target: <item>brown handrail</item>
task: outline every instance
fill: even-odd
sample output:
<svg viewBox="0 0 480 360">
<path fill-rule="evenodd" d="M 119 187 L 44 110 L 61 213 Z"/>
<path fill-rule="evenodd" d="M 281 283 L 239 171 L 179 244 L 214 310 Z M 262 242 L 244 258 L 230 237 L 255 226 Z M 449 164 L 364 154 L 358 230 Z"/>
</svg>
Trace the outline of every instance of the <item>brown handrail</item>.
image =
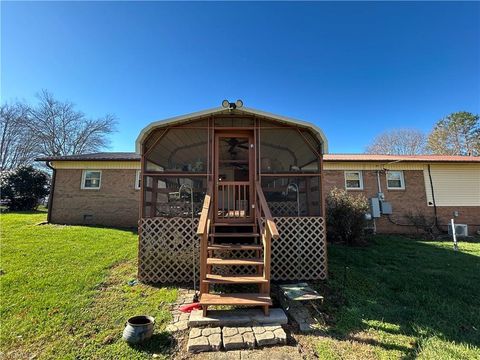
<svg viewBox="0 0 480 360">
<path fill-rule="evenodd" d="M 204 201 L 202 207 L 201 213 L 197 230 L 197 235 L 200 236 L 204 235 L 208 230 L 207 223 L 208 225 L 208 220 L 210 207 L 211 203 L 211 198 L 212 190 L 210 186 L 209 187 L 205 196 Z"/>
<path fill-rule="evenodd" d="M 197 234 L 200 238 L 200 293 L 202 294 L 208 292 L 208 285 L 202 281 L 206 279 L 207 267 L 206 260 L 208 256 L 208 239 L 209 235 L 212 216 L 213 212 L 212 211 L 211 200 L 212 196 L 213 188 L 210 183 L 208 187 L 207 193 L 204 200 L 197 230 Z"/>
<path fill-rule="evenodd" d="M 256 186 L 257 204 L 256 215 L 257 219 L 264 217 L 266 226 L 270 234 L 273 239 L 279 239 L 279 234 L 277 228 L 272 215 L 265 198 L 263 191 L 259 182 L 256 182 Z"/>
<path fill-rule="evenodd" d="M 279 234 L 276 225 L 267 203 L 260 183 L 256 181 L 255 186 L 256 200 L 255 217 L 258 225 L 261 238 L 263 245 L 263 255 L 264 259 L 263 276 L 268 282 L 261 285 L 261 292 L 268 294 L 270 293 L 271 264 L 271 243 L 272 239 L 279 239 Z M 264 227 L 262 219 L 265 218 Z"/>
</svg>

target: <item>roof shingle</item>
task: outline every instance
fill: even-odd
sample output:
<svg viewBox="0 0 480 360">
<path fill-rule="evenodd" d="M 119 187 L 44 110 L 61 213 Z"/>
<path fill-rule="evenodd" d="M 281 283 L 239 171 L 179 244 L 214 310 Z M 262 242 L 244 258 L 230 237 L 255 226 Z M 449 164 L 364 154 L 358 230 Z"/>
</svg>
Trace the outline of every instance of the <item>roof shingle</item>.
<svg viewBox="0 0 480 360">
<path fill-rule="evenodd" d="M 101 153 L 80 154 L 76 155 L 55 156 L 41 157 L 34 160 L 36 161 L 139 161 L 141 156 L 133 152 L 99 152 Z"/>
<path fill-rule="evenodd" d="M 370 154 L 324 154 L 324 161 L 388 161 L 386 162 L 395 161 L 402 161 L 425 162 L 480 162 L 480 157 L 468 156 L 435 155 L 392 155 Z"/>
</svg>

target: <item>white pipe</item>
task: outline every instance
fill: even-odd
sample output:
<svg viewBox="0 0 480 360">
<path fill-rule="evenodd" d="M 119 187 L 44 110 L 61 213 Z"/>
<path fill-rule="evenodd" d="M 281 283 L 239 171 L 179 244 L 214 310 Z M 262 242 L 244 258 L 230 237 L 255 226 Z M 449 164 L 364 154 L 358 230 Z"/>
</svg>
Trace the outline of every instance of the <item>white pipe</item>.
<svg viewBox="0 0 480 360">
<path fill-rule="evenodd" d="M 380 171 L 377 170 L 377 179 L 378 193 L 381 193 L 382 191 L 380 177 Z"/>
<path fill-rule="evenodd" d="M 452 231 L 454 247 L 454 251 L 458 251 L 458 246 L 457 242 L 455 226 L 454 220 L 452 217 L 451 222 Z"/>
</svg>

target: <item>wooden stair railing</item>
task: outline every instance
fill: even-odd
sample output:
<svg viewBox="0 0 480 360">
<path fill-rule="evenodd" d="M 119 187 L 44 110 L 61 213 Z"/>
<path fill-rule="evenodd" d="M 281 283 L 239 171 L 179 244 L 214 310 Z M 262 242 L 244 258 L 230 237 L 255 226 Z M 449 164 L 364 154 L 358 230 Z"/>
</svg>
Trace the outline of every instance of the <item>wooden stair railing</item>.
<svg viewBox="0 0 480 360">
<path fill-rule="evenodd" d="M 271 264 L 271 243 L 272 239 L 279 239 L 279 233 L 261 187 L 260 183 L 256 181 L 255 188 L 255 192 L 256 204 L 255 215 L 264 249 L 263 253 L 264 257 L 264 264 L 263 273 L 266 283 L 261 284 L 262 293 L 270 294 Z"/>
<path fill-rule="evenodd" d="M 207 269 L 208 247 L 208 240 L 210 233 L 210 229 L 213 211 L 212 202 L 212 186 L 210 185 L 205 196 L 202 208 L 198 226 L 197 230 L 197 234 L 200 238 L 200 294 L 208 292 L 208 284 L 203 282 L 206 280 Z"/>
<path fill-rule="evenodd" d="M 271 240 L 280 237 L 259 182 L 256 182 L 254 189 L 255 206 L 251 208 L 255 214 L 254 223 L 237 223 L 238 228 L 232 231 L 231 223 L 214 222 L 214 208 L 212 200 L 212 187 L 210 187 L 205 197 L 199 222 L 197 233 L 201 240 L 200 249 L 200 303 L 203 309 L 203 315 L 206 316 L 208 306 L 223 305 L 236 305 L 261 306 L 267 316 L 269 312 L 269 308 L 272 304 L 270 296 L 270 280 Z M 209 294 L 211 284 L 256 284 L 259 288 L 258 293 L 241 293 Z M 247 265 L 256 267 L 256 274 L 242 275 L 228 274 L 212 274 L 213 267 L 226 267 Z M 253 250 L 257 255 L 252 258 L 231 258 L 222 254 L 231 251 L 246 251 Z M 210 234 L 210 226 L 213 230 Z M 249 226 L 253 230 L 248 230 Z M 263 256 L 259 255 L 263 252 Z"/>
</svg>

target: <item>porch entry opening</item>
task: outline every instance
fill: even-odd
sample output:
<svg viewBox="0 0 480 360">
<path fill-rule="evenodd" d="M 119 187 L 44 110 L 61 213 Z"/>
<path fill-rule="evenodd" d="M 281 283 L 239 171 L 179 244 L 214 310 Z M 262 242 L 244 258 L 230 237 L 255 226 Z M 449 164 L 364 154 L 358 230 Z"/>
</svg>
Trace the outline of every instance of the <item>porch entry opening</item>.
<svg viewBox="0 0 480 360">
<path fill-rule="evenodd" d="M 215 136 L 215 169 L 214 178 L 216 183 L 214 196 L 216 209 L 215 216 L 215 221 L 228 223 L 243 222 L 253 222 L 252 211 L 254 182 L 254 148 L 253 133 L 245 131 L 239 132 L 217 132 Z"/>
</svg>

